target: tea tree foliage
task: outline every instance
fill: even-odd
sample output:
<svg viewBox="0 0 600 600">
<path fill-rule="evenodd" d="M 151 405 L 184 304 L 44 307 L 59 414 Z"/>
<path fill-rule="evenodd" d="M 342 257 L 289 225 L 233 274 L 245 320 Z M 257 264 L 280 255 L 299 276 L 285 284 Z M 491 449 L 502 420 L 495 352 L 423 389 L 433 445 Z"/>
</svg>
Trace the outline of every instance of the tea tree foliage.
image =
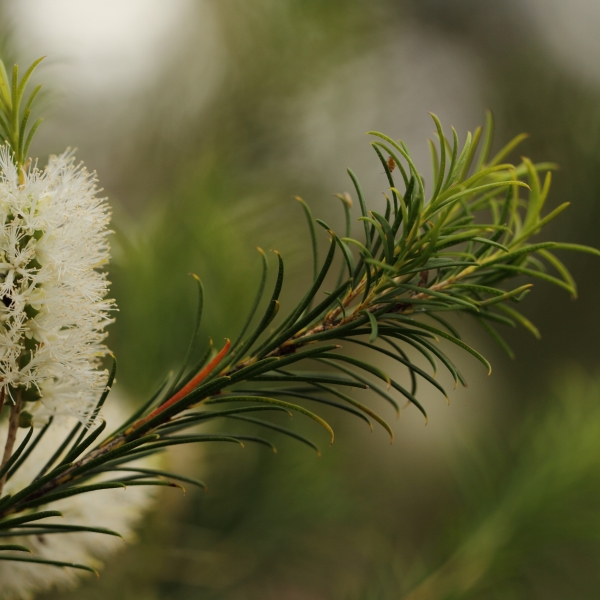
<svg viewBox="0 0 600 600">
<path fill-rule="evenodd" d="M 28 157 L 29 148 L 36 131 L 43 119 L 38 119 L 28 127 L 29 120 L 31 116 L 32 105 L 42 86 L 38 84 L 28 96 L 22 109 L 21 105 L 25 97 L 25 93 L 28 82 L 35 69 L 45 57 L 41 57 L 32 63 L 23 76 L 19 79 L 19 67 L 15 63 L 10 78 L 4 65 L 0 60 L 0 138 L 9 145 L 14 155 L 15 161 L 19 166 L 23 167 Z"/>
<path fill-rule="evenodd" d="M 262 273 L 254 302 L 241 332 L 217 347 L 199 337 L 205 291 L 197 276 L 198 310 L 187 355 L 177 374 L 167 374 L 161 387 L 115 431 L 107 431 L 99 414 L 113 384 L 117 362 L 112 363 L 105 390 L 83 424 L 78 423 L 31 483 L 17 493 L 0 497 L 0 535 L 23 542 L 0 547 L 0 560 L 38 562 L 90 571 L 89 566 L 25 555 L 29 526 L 46 532 L 45 520 L 58 512 L 44 508 L 80 495 L 129 486 L 176 486 L 182 481 L 203 487 L 203 483 L 173 473 L 129 465 L 133 460 L 157 454 L 172 445 L 223 442 L 243 445 L 248 441 L 275 449 L 270 438 L 201 429 L 203 425 L 235 420 L 291 437 L 319 452 L 316 442 L 277 422 L 275 413 L 297 413 L 314 421 L 333 443 L 334 429 L 319 415 L 319 406 L 333 406 L 369 424 L 382 427 L 393 440 L 392 429 L 379 405 L 355 400 L 353 389 L 369 389 L 374 400 L 389 404 L 397 414 L 403 401 L 412 404 L 427 418 L 427 412 L 417 396 L 420 381 L 447 393 L 435 377 L 438 368 L 448 370 L 456 386 L 467 384 L 443 345 L 456 345 L 492 372 L 488 360 L 466 342 L 448 318 L 453 312 L 471 316 L 511 357 L 513 353 L 499 331 L 501 326 L 523 327 L 539 338 L 538 329 L 517 309 L 537 279 L 554 284 L 577 296 L 576 284 L 558 256 L 567 250 L 599 254 L 596 250 L 574 244 L 538 240 L 539 232 L 568 206 L 566 202 L 550 212 L 545 209 L 554 165 L 523 160 L 516 165 L 504 161 L 523 138 L 519 136 L 492 156 L 493 118 L 460 143 L 454 128 L 448 140 L 437 117 L 432 114 L 437 140 L 430 142 L 434 177 L 427 183 L 418 171 L 405 144 L 379 132 L 370 132 L 375 159 L 384 168 L 385 208 L 381 213 L 371 209 L 355 173 L 347 170 L 355 193 L 338 195 L 346 218 L 346 231 L 336 232 L 320 219 L 314 219 L 308 205 L 299 198 L 310 228 L 305 253 L 314 273 L 311 285 L 293 307 L 281 307 L 280 298 L 285 280 L 284 258 L 277 252 L 271 261 L 261 250 Z M 25 164 L 29 138 L 22 142 L 28 119 L 19 120 L 18 100 L 23 96 L 16 67 L 10 88 L 5 73 L 2 94 L 5 138 L 20 165 Z M 0 471 L 0 477 L 13 475 L 52 424 L 50 420 L 35 436 L 31 430 Z M 378 366 L 381 356 L 392 358 L 406 370 L 406 381 L 396 380 Z M 324 258 L 318 255 L 317 235 L 328 235 L 329 246 Z M 351 225 L 354 217 L 362 224 L 360 239 L 352 237 Z M 272 261 L 276 274 L 273 286 L 267 286 Z M 191 362 L 198 347 L 204 347 L 199 361 Z M 347 350 L 361 348 L 360 359 Z M 112 535 L 95 527 L 86 530 Z M 98 481 L 109 473 L 113 479 Z"/>
</svg>

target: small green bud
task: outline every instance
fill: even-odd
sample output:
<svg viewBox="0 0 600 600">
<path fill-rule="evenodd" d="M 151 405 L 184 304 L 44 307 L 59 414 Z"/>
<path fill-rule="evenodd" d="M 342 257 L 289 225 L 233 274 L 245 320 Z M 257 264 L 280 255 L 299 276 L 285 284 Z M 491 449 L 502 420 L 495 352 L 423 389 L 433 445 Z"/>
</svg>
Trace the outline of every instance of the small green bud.
<svg viewBox="0 0 600 600">
<path fill-rule="evenodd" d="M 22 390 L 21 397 L 24 402 L 37 402 L 41 397 L 38 390 L 35 386 L 32 386 L 27 389 Z"/>
<path fill-rule="evenodd" d="M 29 242 L 32 238 L 32 236 L 28 235 L 24 235 L 20 238 L 19 243 L 19 248 L 22 249 L 26 248 Z"/>
<path fill-rule="evenodd" d="M 27 264 L 27 268 L 30 269 L 37 269 L 37 270 L 41 269 L 42 265 L 38 262 L 36 258 L 34 258 Z"/>
<path fill-rule="evenodd" d="M 33 351 L 36 349 L 38 342 L 33 338 L 29 338 L 25 337 L 23 345 L 23 351 L 19 359 L 19 367 L 24 368 L 31 360 Z"/>
<path fill-rule="evenodd" d="M 30 305 L 26 305 L 24 310 L 29 319 L 33 318 L 38 315 L 40 311 L 34 308 Z"/>
<path fill-rule="evenodd" d="M 19 416 L 19 427 L 22 428 L 28 428 L 32 426 L 33 419 L 33 415 L 27 411 L 22 411 Z"/>
</svg>

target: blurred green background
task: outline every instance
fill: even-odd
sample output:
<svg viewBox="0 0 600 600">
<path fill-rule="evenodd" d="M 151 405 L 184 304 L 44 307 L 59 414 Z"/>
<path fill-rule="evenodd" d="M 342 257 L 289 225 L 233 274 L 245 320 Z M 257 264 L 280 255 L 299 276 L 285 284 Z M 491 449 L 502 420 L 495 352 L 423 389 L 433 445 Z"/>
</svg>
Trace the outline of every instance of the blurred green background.
<svg viewBox="0 0 600 600">
<path fill-rule="evenodd" d="M 183 356 L 194 313 L 194 288 L 187 273 L 200 274 L 208 294 L 203 333 L 218 340 L 235 334 L 252 299 L 260 266 L 255 246 L 281 251 L 287 260 L 288 299 L 301 293 L 310 277 L 310 260 L 305 253 L 307 230 L 294 194 L 307 199 L 316 215 L 339 228 L 343 219 L 333 193 L 349 190 L 345 167 L 352 167 L 375 204 L 387 184 L 363 133 L 374 128 L 407 142 L 422 170 L 428 166 L 426 139 L 432 136 L 431 110 L 463 136 L 482 122 L 487 107 L 496 114 L 498 146 L 523 130 L 531 135 L 520 151 L 533 159 L 559 162 L 548 208 L 570 200 L 573 206 L 543 235 L 555 239 L 599 246 L 600 148 L 600 4 L 594 0 L 262 0 L 3 0 L 0 5 L 4 58 L 24 62 L 48 54 L 39 76 L 46 83 L 45 122 L 33 151 L 40 158 L 73 145 L 90 169 L 95 169 L 114 209 L 113 294 L 121 308 L 109 342 L 120 360 L 119 385 L 134 404 Z M 76 591 L 50 594 L 46 598 L 172 600 L 489 599 L 600 597 L 600 387 L 598 373 L 600 321 L 597 316 L 600 266 L 593 256 L 578 254 L 564 257 L 580 287 L 576 304 L 557 289 L 539 282 L 523 308 L 543 332 L 541 343 L 521 331 L 507 332 L 518 358 L 512 362 L 473 329 L 469 338 L 492 359 L 495 374 L 489 379 L 469 357 L 457 356 L 470 385 L 454 394 L 449 408 L 425 389 L 420 394 L 431 415 L 428 427 L 409 409 L 395 425 L 396 444 L 337 414 L 327 415 L 337 428 L 337 441 L 318 461 L 306 448 L 278 440 L 279 456 L 254 448 L 179 452 L 172 459 L 178 467 L 209 482 L 209 494 L 161 495 L 160 509 L 147 517 L 137 543 L 109 561 L 100 581 L 88 580 Z"/>
</svg>

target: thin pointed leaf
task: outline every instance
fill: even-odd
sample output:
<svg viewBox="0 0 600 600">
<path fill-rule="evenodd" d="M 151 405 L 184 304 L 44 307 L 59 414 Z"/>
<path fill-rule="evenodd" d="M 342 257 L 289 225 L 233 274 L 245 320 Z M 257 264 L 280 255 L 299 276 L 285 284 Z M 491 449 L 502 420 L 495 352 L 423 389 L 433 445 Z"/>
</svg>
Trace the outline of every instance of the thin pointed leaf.
<svg viewBox="0 0 600 600">
<path fill-rule="evenodd" d="M 133 423 L 141 417 L 153 406 L 156 401 L 160 399 L 166 389 L 173 374 L 172 372 L 165 377 L 156 390 L 149 399 L 148 401 L 141 405 L 139 409 L 132 414 L 119 428 L 108 437 L 104 444 L 115 437 L 119 433 L 125 430 Z"/>
<path fill-rule="evenodd" d="M 151 446 L 156 447 L 160 447 L 192 443 L 205 442 L 230 442 L 237 443 L 244 447 L 242 440 L 247 441 L 252 441 L 269 447 L 275 453 L 277 453 L 276 448 L 268 441 L 255 436 L 232 434 L 222 434 L 218 435 L 208 434 L 199 434 L 201 435 L 175 436 L 171 436 L 163 438 Z"/>
<path fill-rule="evenodd" d="M 259 354 L 265 354 L 283 342 L 288 335 L 286 327 L 293 327 L 295 322 L 300 318 L 307 308 L 310 315 L 314 312 L 309 308 L 312 302 L 323 282 L 330 268 L 334 258 L 336 244 L 335 235 L 331 231 L 332 237 L 328 254 L 319 273 L 308 292 L 287 319 L 285 319 L 281 326 L 277 328 L 277 332 L 283 330 L 287 332 L 278 336 L 273 341 L 271 337 L 257 352 Z M 306 320 L 305 316 L 302 320 L 302 322 Z"/>
<path fill-rule="evenodd" d="M 98 491 L 108 489 L 125 488 L 125 485 L 114 482 L 103 482 L 100 483 L 84 486 L 70 488 L 66 490 L 53 493 L 49 493 L 39 498 L 25 502 L 20 505 L 21 508 L 31 508 L 46 504 L 77 495 L 94 491 Z"/>
<path fill-rule="evenodd" d="M 382 241 L 385 241 L 386 239 L 384 232 L 380 224 L 375 219 L 368 217 L 361 217 L 357 220 L 367 223 L 370 223 L 374 234 L 376 230 L 379 235 L 378 239 L 375 242 L 370 252 L 374 255 L 376 254 Z M 384 245 L 384 250 L 386 254 L 386 259 L 388 262 L 392 262 L 392 257 L 388 255 L 387 251 L 388 249 L 387 242 Z"/>
<path fill-rule="evenodd" d="M 263 265 L 261 279 L 257 293 L 254 302 L 243 327 L 238 337 L 231 346 L 231 352 L 233 357 L 238 346 L 246 332 L 254 316 L 262 298 L 262 297 L 266 283 L 268 270 L 268 262 L 265 253 L 261 248 L 257 248 L 261 256 Z"/>
<path fill-rule="evenodd" d="M 405 358 L 378 346 L 374 346 L 358 340 L 347 340 L 350 342 L 366 347 L 390 357 L 407 367 L 410 371 L 418 374 L 441 392 L 447 400 L 448 397 L 443 387 L 432 377 L 426 372 L 410 361 Z M 395 347 L 394 343 L 390 344 Z M 398 350 L 397 346 L 395 350 Z"/>
<path fill-rule="evenodd" d="M 7 475 L 7 482 L 11 478 L 13 474 L 17 472 L 20 467 L 27 459 L 31 453 L 44 436 L 47 431 L 52 424 L 54 417 L 52 416 L 40 431 L 36 437 L 33 441 L 27 448 L 14 465 Z"/>
<path fill-rule="evenodd" d="M 34 429 L 32 425 L 27 433 L 25 437 L 18 447 L 14 452 L 9 459 L 0 470 L 0 482 L 6 473 L 7 474 L 11 468 L 19 458 L 28 444 L 32 436 Z"/>
<path fill-rule="evenodd" d="M 471 238 L 471 241 L 476 242 L 480 244 L 491 246 L 499 248 L 505 252 L 509 253 L 509 249 L 505 246 L 497 242 L 490 239 L 479 237 L 475 237 Z"/>
<path fill-rule="evenodd" d="M 89 419 L 88 420 L 87 427 L 91 426 L 100 412 L 111 390 L 115 380 L 116 376 L 117 368 L 117 364 L 116 357 L 111 354 L 110 357 L 112 360 L 112 364 L 106 384 L 103 393 L 102 393 L 96 406 Z"/>
<path fill-rule="evenodd" d="M 519 296 L 524 292 L 530 290 L 533 284 L 526 284 L 515 289 L 497 296 L 488 299 L 480 302 L 480 306 L 488 306 L 500 303 L 505 301 L 505 300 Z"/>
<path fill-rule="evenodd" d="M 9 529 L 23 524 L 41 520 L 52 517 L 63 517 L 62 513 L 56 510 L 51 510 L 47 511 L 43 511 L 33 514 L 1 520 L 0 523 L 0 530 L 5 529 Z"/>
<path fill-rule="evenodd" d="M 198 286 L 198 298 L 194 329 L 179 371 L 176 375 L 166 395 L 167 397 L 171 397 L 175 393 L 184 386 L 180 382 L 188 366 L 194 351 L 200 328 L 204 304 L 204 291 L 202 283 L 199 277 L 194 274 L 191 274 Z"/>
<path fill-rule="evenodd" d="M 65 471 L 70 468 L 71 465 L 66 464 L 55 468 L 50 472 L 39 478 L 34 480 L 31 484 L 22 489 L 11 497 L 9 501 L 5 502 L 2 506 L 2 510 L 5 511 L 22 500 L 34 494 L 48 482 L 57 477 Z"/>
<path fill-rule="evenodd" d="M 315 450 L 320 458 L 321 455 L 320 448 L 309 439 L 297 433 L 283 427 L 281 427 L 272 423 L 256 419 L 245 417 L 232 415 L 230 418 L 250 423 L 276 431 L 301 442 Z"/>
<path fill-rule="evenodd" d="M 386 218 L 374 211 L 370 213 L 376 218 L 384 232 L 385 236 L 384 241 L 386 245 L 386 260 L 388 260 L 389 264 L 393 264 L 394 258 L 394 247 L 395 243 L 394 240 L 395 236 L 391 226 Z"/>
<path fill-rule="evenodd" d="M 66 533 L 81 532 L 105 534 L 123 539 L 123 536 L 117 532 L 106 528 L 75 525 L 49 524 L 38 525 L 24 524 L 19 527 L 26 531 L 29 529 L 35 529 L 43 527 L 44 533 L 49 533 L 53 531 L 57 533 Z M 29 535 L 33 535 L 31 532 Z"/>
<path fill-rule="evenodd" d="M 40 117 L 34 124 L 31 128 L 28 135 L 25 143 L 23 147 L 23 157 L 28 156 L 29 150 L 30 145 L 35 134 L 35 133 L 43 121 Z"/>
<path fill-rule="evenodd" d="M 514 138 L 499 151 L 489 162 L 489 166 L 492 166 L 502 161 L 513 150 L 526 139 L 528 138 L 528 134 L 520 134 Z"/>
<path fill-rule="evenodd" d="M 106 427 L 106 421 L 102 420 L 101 425 L 96 428 L 93 432 L 78 445 L 71 450 L 67 456 L 63 460 L 61 464 L 72 462 L 86 450 L 103 432 Z"/>
<path fill-rule="evenodd" d="M 212 398 L 206 401 L 205 404 L 215 404 L 227 402 L 243 402 L 254 401 L 281 406 L 290 410 L 298 412 L 310 418 L 319 424 L 328 432 L 331 437 L 331 444 L 334 440 L 334 432 L 330 425 L 323 419 L 314 413 L 301 406 L 285 401 L 263 396 L 229 396 L 227 397 L 218 397 Z"/>
<path fill-rule="evenodd" d="M 432 319 L 436 321 L 446 328 L 450 333 L 459 339 L 462 339 L 461 335 L 455 327 L 454 327 L 447 321 L 438 315 L 432 313 L 428 313 L 428 316 Z"/>
<path fill-rule="evenodd" d="M 329 351 L 335 350 L 341 347 L 335 344 L 330 344 L 314 348 L 311 348 L 278 357 L 274 357 L 262 360 L 255 364 L 236 372 L 231 375 L 231 383 L 236 383 L 249 378 L 249 376 L 255 377 L 263 373 L 270 371 L 278 370 L 286 366 Z M 258 369 L 253 369 L 257 365 L 263 365 Z"/>
<path fill-rule="evenodd" d="M 464 298 L 460 298 L 441 292 L 439 292 L 430 288 L 426 288 L 406 283 L 400 283 L 398 287 L 429 296 L 443 300 L 446 302 L 450 302 L 462 305 L 470 309 L 478 310 L 478 306 L 474 301 Z"/>
<path fill-rule="evenodd" d="M 331 339 L 341 339 L 353 330 L 368 322 L 368 318 L 364 313 L 355 320 L 347 323 L 343 325 L 339 325 L 334 328 L 320 332 L 315 334 L 307 335 L 302 338 L 302 343 L 305 344 L 310 342 L 330 340 Z"/>
<path fill-rule="evenodd" d="M 362 215 L 363 217 L 367 217 L 367 212 L 366 205 L 362 189 L 359 183 L 355 174 L 351 169 L 346 169 L 353 183 L 356 190 Z M 364 222 L 365 237 L 367 249 L 371 247 L 371 232 L 368 224 Z"/>
<path fill-rule="evenodd" d="M 536 270 L 514 265 L 498 265 L 497 268 L 517 273 L 542 280 L 562 288 L 569 292 L 571 295 L 575 295 L 575 291 L 570 284 L 553 276 L 551 276 Z"/>
<path fill-rule="evenodd" d="M 326 310 L 330 308 L 337 300 L 341 296 L 345 294 L 350 282 L 346 282 L 330 294 L 311 311 L 289 328 L 284 331 L 280 336 L 269 342 L 268 345 L 260 349 L 260 355 L 264 356 L 270 352 L 283 345 L 286 340 L 301 339 L 294 336 L 311 323 Z M 303 338 L 302 343 L 306 343 L 307 338 Z"/>
<path fill-rule="evenodd" d="M 161 436 L 154 434 L 150 434 L 126 443 L 101 455 L 85 464 L 75 469 L 71 474 L 73 477 L 91 470 L 105 463 L 129 453 L 134 449 L 158 439 Z"/>
<path fill-rule="evenodd" d="M 219 392 L 230 383 L 231 379 L 229 376 L 222 376 L 202 384 L 184 397 L 171 405 L 152 418 L 148 420 L 142 425 L 138 427 L 129 434 L 127 439 L 144 434 L 152 430 L 156 427 L 168 421 L 171 417 L 200 402 L 212 394 Z"/>
<path fill-rule="evenodd" d="M 452 177 L 455 172 L 455 168 L 458 156 L 458 152 L 459 142 L 457 133 L 454 127 L 452 127 L 453 141 L 451 159 L 446 179 L 443 185 L 443 189 L 446 189 L 452 185 Z"/>
<path fill-rule="evenodd" d="M 311 238 L 312 247 L 313 255 L 313 281 L 316 280 L 318 272 L 318 251 L 316 233 L 314 225 L 314 219 L 311 212 L 309 207 L 305 201 L 298 196 L 293 197 L 301 204 L 305 214 L 309 227 Z"/>
<path fill-rule="evenodd" d="M 57 449 L 54 453 L 46 463 L 42 469 L 38 474 L 35 479 L 40 481 L 46 473 L 58 459 L 66 449 L 69 445 L 82 426 L 81 422 L 78 422 L 72 429 L 63 442 Z"/>
<path fill-rule="evenodd" d="M 191 484 L 201 488 L 205 491 L 207 490 L 206 484 L 200 480 L 193 478 L 161 470 L 136 467 L 116 467 L 103 470 L 101 472 L 131 472 L 169 478 Z"/>
<path fill-rule="evenodd" d="M 182 379 L 180 382 L 180 389 L 182 389 L 194 379 L 214 357 L 217 353 L 213 345 L 213 340 L 209 337 L 209 343 L 206 349 L 195 364 Z M 168 394 L 164 393 L 163 398 L 168 398 Z M 223 362 L 228 363 L 227 358 L 225 358 Z M 161 402 L 157 403 L 161 405 Z"/>
<path fill-rule="evenodd" d="M 388 180 L 389 186 L 391 188 L 395 188 L 395 183 L 389 166 L 383 155 L 377 146 L 372 145 L 381 162 Z M 397 212 L 399 207 L 398 203 L 398 199 L 396 194 L 394 191 L 393 195 L 394 203 L 394 211 Z M 347 227 L 346 233 L 346 237 L 349 237 L 350 233 L 349 229 Z"/>
<path fill-rule="evenodd" d="M 490 324 L 485 321 L 481 319 L 476 317 L 481 326 L 485 329 L 492 338 L 509 357 L 509 358 L 514 359 L 515 355 L 510 347 L 502 337 Z"/>
<path fill-rule="evenodd" d="M 428 205 L 427 214 L 428 219 L 434 214 L 445 208 L 454 204 L 460 199 L 474 194 L 475 193 L 479 193 L 485 190 L 505 187 L 509 185 L 514 185 L 527 188 L 529 187 L 523 182 L 514 180 L 516 181 L 506 181 L 484 184 L 476 188 L 460 191 L 441 201 L 435 206 Z"/>
<path fill-rule="evenodd" d="M 500 263 L 507 263 L 523 256 L 537 251 L 541 249 L 554 248 L 558 247 L 557 243 L 553 242 L 545 242 L 541 243 L 535 244 L 525 246 L 517 250 L 484 259 L 481 263 L 481 268 L 488 268 L 493 265 Z"/>
<path fill-rule="evenodd" d="M 382 338 L 385 342 L 393 348 L 402 360 L 401 362 L 407 366 L 411 378 L 411 393 L 415 396 L 417 389 L 417 384 L 416 371 L 412 367 L 416 367 L 413 362 L 409 359 L 408 355 L 394 342 L 387 338 Z M 436 372 L 435 363 L 434 364 L 434 377 Z M 419 369 L 419 373 L 426 373 L 420 369 Z M 409 368 L 408 365 L 411 365 Z"/>
<path fill-rule="evenodd" d="M 99 577 L 99 573 L 91 567 L 82 564 L 58 561 L 48 559 L 32 557 L 8 556 L 4 555 L 0 555 L 0 560 L 16 562 L 24 562 L 66 568 L 70 568 L 87 571 L 92 573 Z"/>
<path fill-rule="evenodd" d="M 391 385 L 391 379 L 384 371 L 359 359 L 341 354 L 330 353 L 328 352 L 317 357 L 328 364 L 332 364 L 324 359 L 329 359 L 333 361 L 339 361 L 346 362 L 370 373 L 382 380 L 389 386 Z M 366 385 L 372 385 L 371 383 Z"/>
<path fill-rule="evenodd" d="M 0 544 L 0 552 L 7 551 L 12 551 L 23 552 L 31 554 L 33 554 L 31 550 L 25 546 L 14 544 L 8 544 L 6 545 Z"/>
<path fill-rule="evenodd" d="M 473 135 L 473 138 L 470 150 L 465 162 L 462 172 L 459 177 L 462 180 L 466 178 L 473 161 L 476 152 L 478 148 L 482 133 L 482 127 L 477 127 Z"/>
<path fill-rule="evenodd" d="M 372 432 L 373 428 L 372 425 L 367 417 L 358 410 L 355 409 L 340 403 L 319 397 L 315 397 L 308 394 L 299 392 L 294 390 L 280 389 L 274 389 L 269 391 L 269 393 L 275 396 L 287 396 L 299 398 L 320 403 L 334 407 L 354 415 L 366 422 Z M 237 390 L 242 393 L 253 393 L 253 390 Z M 316 386 L 320 388 L 321 386 Z"/>
<path fill-rule="evenodd" d="M 440 160 L 434 192 L 433 193 L 430 202 L 434 202 L 438 195 L 442 187 L 446 169 L 446 150 L 444 140 L 445 138 L 441 124 L 438 118 L 434 113 L 430 113 L 436 127 L 440 144 Z M 435 153 L 435 148 L 432 149 Z"/>
<path fill-rule="evenodd" d="M 437 150 L 434 143 L 431 139 L 427 139 L 428 142 L 432 164 L 432 169 L 433 181 L 438 181 L 440 168 L 439 167 L 439 159 L 437 154 Z"/>
<path fill-rule="evenodd" d="M 4 103 L 8 109 L 12 109 L 12 104 L 9 89 L 9 78 L 3 61 L 0 60 L 0 93 L 2 97 Z"/>
<path fill-rule="evenodd" d="M 426 339 L 419 337 L 418 340 L 418 344 L 422 345 L 439 359 L 446 367 L 453 377 L 455 383 L 455 387 L 460 383 L 466 388 L 466 381 L 460 372 L 449 358 L 437 347 Z M 398 337 L 408 342 L 410 338 L 409 336 L 400 334 Z M 416 341 L 413 337 L 411 341 L 415 342 Z"/>
<path fill-rule="evenodd" d="M 27 84 L 33 72 L 42 60 L 44 60 L 45 56 L 42 56 L 34 61 L 27 70 L 24 74 L 18 86 L 16 96 L 16 102 L 15 106 L 19 104 L 25 90 Z"/>
<path fill-rule="evenodd" d="M 23 160 L 22 153 L 24 145 L 24 138 L 26 127 L 31 113 L 28 109 L 27 111 L 25 111 L 19 127 L 18 146 L 16 153 L 17 156 L 20 157 L 20 160 Z"/>
<path fill-rule="evenodd" d="M 448 177 L 447 186 L 449 187 L 457 183 L 458 183 L 458 179 L 464 167 L 466 161 L 469 154 L 472 141 L 470 132 L 468 132 L 465 144 L 462 151 L 457 160 Z M 453 128 L 453 134 L 455 133 Z"/>
<path fill-rule="evenodd" d="M 378 325 L 376 317 L 371 313 L 371 312 L 367 311 L 365 313 L 368 317 L 370 322 L 371 328 L 371 335 L 369 339 L 370 342 L 372 343 L 377 339 L 378 335 Z"/>
<path fill-rule="evenodd" d="M 349 404 L 355 407 L 370 417 L 384 428 L 390 437 L 390 443 L 393 443 L 394 439 L 393 431 L 385 419 L 365 405 L 345 394 L 327 386 L 319 384 L 313 384 L 318 388 L 331 394 L 343 400 Z"/>
<path fill-rule="evenodd" d="M 279 265 L 277 280 L 267 309 L 258 325 L 247 341 L 243 344 L 236 353 L 232 354 L 236 360 L 250 350 L 259 337 L 272 321 L 275 317 L 279 309 L 279 303 L 278 299 L 282 288 L 284 272 L 284 267 L 281 255 L 277 253 Z"/>
<path fill-rule="evenodd" d="M 158 430 L 161 434 L 168 433 L 168 434 L 192 427 L 200 425 L 204 422 L 214 419 L 242 413 L 253 412 L 263 412 L 270 411 L 285 412 L 291 417 L 291 413 L 282 407 L 270 406 L 264 406 L 260 405 L 249 407 L 238 407 L 231 409 L 216 411 L 205 411 L 189 413 L 183 416 L 169 422 L 159 427 Z"/>
<path fill-rule="evenodd" d="M 497 307 L 507 314 L 520 324 L 526 329 L 532 333 L 536 339 L 541 339 L 541 335 L 538 329 L 532 322 L 517 311 L 511 307 L 504 305 Z"/>
<path fill-rule="evenodd" d="M 486 121 L 483 136 L 483 144 L 481 153 L 476 164 L 475 171 L 479 171 L 486 164 L 489 157 L 490 156 L 494 133 L 494 120 L 492 112 L 488 110 L 486 112 Z"/>
<path fill-rule="evenodd" d="M 317 359 L 319 361 L 347 374 L 349 376 L 355 379 L 374 391 L 378 395 L 383 398 L 394 408 L 397 418 L 400 414 L 400 407 L 394 398 L 384 390 L 371 381 L 352 370 L 346 368 L 336 362 L 324 359 Z M 384 379 L 388 385 L 392 382 L 388 377 L 387 379 Z M 356 364 L 354 361 L 352 364 Z"/>
<path fill-rule="evenodd" d="M 565 202 L 560 205 L 543 218 L 536 222 L 528 228 L 523 229 L 519 235 L 511 241 L 511 245 L 515 245 L 541 230 L 545 226 L 570 206 L 570 202 Z"/>
<path fill-rule="evenodd" d="M 568 270 L 566 266 L 555 256 L 551 253 L 545 250 L 541 250 L 537 253 L 546 259 L 560 274 L 563 278 L 566 284 L 569 285 L 572 291 L 572 297 L 575 298 L 577 297 L 577 286 L 575 281 Z"/>
<path fill-rule="evenodd" d="M 363 389 L 367 389 L 367 386 L 361 385 L 353 380 L 340 378 L 321 374 L 314 374 L 312 373 L 304 375 L 299 373 L 292 375 L 264 375 L 252 378 L 248 381 L 257 382 L 290 383 L 310 383 L 315 382 L 336 385 L 340 385 L 348 387 L 353 387 Z"/>
<path fill-rule="evenodd" d="M 400 315 L 396 315 L 393 317 L 405 323 L 410 324 L 416 327 L 421 328 L 440 336 L 452 342 L 469 353 L 482 363 L 488 370 L 488 375 L 491 375 L 492 368 L 489 362 L 478 352 L 466 344 L 461 340 L 450 334 L 444 331 L 411 318 Z"/>
<path fill-rule="evenodd" d="M 410 156 L 403 147 L 402 147 L 391 138 L 379 132 L 373 131 L 369 131 L 368 134 L 373 135 L 385 140 L 398 150 L 407 162 L 412 174 L 418 182 L 421 199 L 425 197 L 425 193 L 422 180 Z M 379 146 L 384 148 L 389 154 L 393 156 L 393 154 L 384 144 L 378 143 Z"/>
<path fill-rule="evenodd" d="M 561 249 L 591 254 L 596 256 L 600 256 L 600 250 L 592 247 L 578 244 L 564 243 L 554 243 L 553 247 L 557 249 Z M 538 246 L 542 246 L 539 243 Z"/>
</svg>

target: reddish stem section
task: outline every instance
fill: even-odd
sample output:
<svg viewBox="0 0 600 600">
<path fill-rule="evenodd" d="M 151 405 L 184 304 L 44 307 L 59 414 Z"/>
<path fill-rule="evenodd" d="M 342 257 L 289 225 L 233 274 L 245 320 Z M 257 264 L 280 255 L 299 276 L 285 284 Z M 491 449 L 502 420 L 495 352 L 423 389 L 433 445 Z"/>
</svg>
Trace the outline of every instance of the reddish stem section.
<svg viewBox="0 0 600 600">
<path fill-rule="evenodd" d="M 229 350 L 231 343 L 228 338 L 225 345 L 219 353 L 191 380 L 180 390 L 146 417 L 134 424 L 129 431 L 135 430 L 183 398 L 191 392 L 209 375 L 214 371 L 225 356 Z"/>
</svg>

